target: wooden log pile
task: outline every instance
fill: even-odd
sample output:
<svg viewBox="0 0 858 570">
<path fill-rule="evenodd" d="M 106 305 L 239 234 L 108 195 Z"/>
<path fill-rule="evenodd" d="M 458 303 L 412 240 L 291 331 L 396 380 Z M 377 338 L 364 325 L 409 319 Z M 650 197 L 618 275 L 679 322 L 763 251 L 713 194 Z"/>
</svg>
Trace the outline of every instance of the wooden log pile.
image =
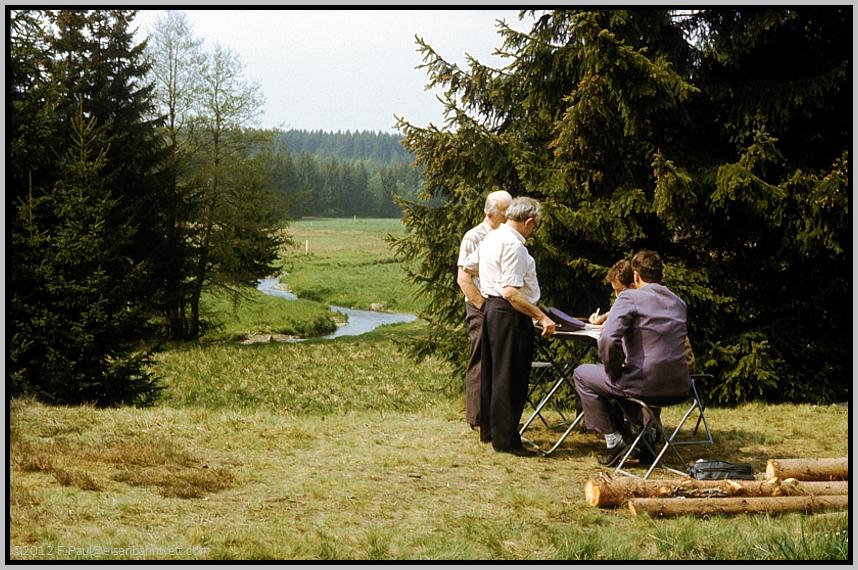
<svg viewBox="0 0 858 570">
<path fill-rule="evenodd" d="M 652 516 L 665 517 L 689 514 L 704 516 L 715 514 L 803 512 L 807 513 L 831 509 L 848 509 L 848 458 L 828 459 L 769 459 L 765 480 L 697 480 L 689 477 L 669 480 L 647 480 L 630 477 L 613 478 L 606 473 L 585 483 L 585 498 L 590 505 L 605 508 L 626 507 L 635 515 L 645 512 Z"/>
</svg>

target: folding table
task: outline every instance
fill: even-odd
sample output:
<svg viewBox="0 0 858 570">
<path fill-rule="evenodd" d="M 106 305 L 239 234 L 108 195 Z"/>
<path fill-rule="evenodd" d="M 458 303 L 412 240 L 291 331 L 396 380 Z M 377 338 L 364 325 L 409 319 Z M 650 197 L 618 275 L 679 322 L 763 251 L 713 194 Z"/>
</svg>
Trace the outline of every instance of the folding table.
<svg viewBox="0 0 858 570">
<path fill-rule="evenodd" d="M 577 399 L 572 373 L 587 351 L 599 337 L 602 327 L 587 325 L 584 329 L 572 331 L 558 331 L 549 339 L 539 336 L 535 345 L 528 399 L 533 411 L 518 431 L 522 438 L 534 447 L 544 456 L 548 456 L 558 448 L 583 418 L 583 413 L 578 413 L 571 423 L 558 407 L 554 407 L 562 419 L 562 424 L 569 424 L 565 431 L 556 442 L 546 451 L 540 450 L 536 444 L 524 437 L 525 432 L 538 416 L 546 427 L 550 427 L 542 413 L 564 385 L 568 394 Z M 537 404 L 533 404 L 532 397 L 535 390 L 551 382 L 550 388 Z M 561 357 L 558 353 L 561 342 L 567 356 Z"/>
</svg>

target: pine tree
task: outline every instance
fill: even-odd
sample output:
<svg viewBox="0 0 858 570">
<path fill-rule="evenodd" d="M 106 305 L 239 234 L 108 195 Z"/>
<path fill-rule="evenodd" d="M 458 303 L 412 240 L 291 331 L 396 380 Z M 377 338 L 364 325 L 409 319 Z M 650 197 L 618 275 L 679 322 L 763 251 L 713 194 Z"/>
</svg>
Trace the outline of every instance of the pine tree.
<svg viewBox="0 0 858 570">
<path fill-rule="evenodd" d="M 89 402 L 98 405 L 151 403 L 160 389 L 147 368 L 151 354 L 135 342 L 145 318 L 127 298 L 136 278 L 132 260 L 123 253 L 123 246 L 134 232 L 130 225 L 109 223 L 120 202 L 111 196 L 109 176 L 105 176 L 106 152 L 103 128 L 98 127 L 94 118 L 86 119 L 82 110 L 72 124 L 71 146 L 60 163 L 61 175 L 52 192 L 39 197 L 32 205 L 19 211 L 20 223 L 28 232 L 13 234 L 13 245 L 25 252 L 20 266 L 34 286 L 32 290 L 15 289 L 13 304 L 23 308 L 29 318 L 17 320 L 10 355 L 13 364 L 11 374 L 12 396 L 28 394 L 50 403 L 69 404 Z"/>
<path fill-rule="evenodd" d="M 11 288 L 10 319 L 14 328 L 10 349 L 13 394 L 34 394 L 46 401 L 72 403 L 87 401 L 101 405 L 150 401 L 158 389 L 145 370 L 147 352 L 137 352 L 136 341 L 145 333 L 147 293 L 152 293 L 149 251 L 158 245 L 140 227 L 154 228 L 151 215 L 158 211 L 157 185 L 150 183 L 159 158 L 150 124 L 140 117 L 147 105 L 147 90 L 133 88 L 144 68 L 134 65 L 139 54 L 121 31 L 129 24 L 122 14 L 64 10 L 59 12 L 29 11 L 14 14 L 13 67 L 17 72 L 12 77 L 14 150 L 11 167 L 15 214 L 12 222 Z"/>
<path fill-rule="evenodd" d="M 613 262 L 644 247 L 659 251 L 667 263 L 665 283 L 688 302 L 690 334 L 701 364 L 720 379 L 711 396 L 725 403 L 751 399 L 832 400 L 848 395 L 845 316 L 835 310 L 835 291 L 848 290 L 848 129 L 834 117 L 849 116 L 848 64 L 850 28 L 847 9 L 795 10 L 718 9 L 690 11 L 640 10 L 552 11 L 539 15 L 528 34 L 501 25 L 504 52 L 510 62 L 502 69 L 492 69 L 472 60 L 467 71 L 449 63 L 421 42 L 430 86 L 445 89 L 446 128 L 420 128 L 401 120 L 399 126 L 424 173 L 424 197 L 438 200 L 437 207 L 404 203 L 407 234 L 395 244 L 427 302 L 425 317 L 432 326 L 429 342 L 416 348 L 417 354 L 442 353 L 462 369 L 467 351 L 460 296 L 454 285 L 456 250 L 461 235 L 480 218 L 484 195 L 497 188 L 542 200 L 547 218 L 531 244 L 546 302 L 581 316 L 609 302 L 603 275 Z M 826 315 L 823 325 L 804 315 Z"/>
</svg>

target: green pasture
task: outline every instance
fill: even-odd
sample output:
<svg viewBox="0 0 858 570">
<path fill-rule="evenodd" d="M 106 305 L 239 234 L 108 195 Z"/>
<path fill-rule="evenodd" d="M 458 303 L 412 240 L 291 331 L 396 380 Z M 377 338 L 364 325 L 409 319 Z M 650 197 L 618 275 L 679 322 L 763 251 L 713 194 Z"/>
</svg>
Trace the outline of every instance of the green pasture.
<svg viewBox="0 0 858 570">
<path fill-rule="evenodd" d="M 405 231 L 399 219 L 309 218 L 293 222 L 289 229 L 294 245 L 284 248 L 281 256 L 285 275 L 281 279 L 299 298 L 358 309 L 376 309 L 394 312 L 416 313 L 420 303 L 414 298 L 412 286 L 405 281 L 405 273 L 395 259 L 390 245 L 384 239 L 389 234 L 399 236 Z"/>
<path fill-rule="evenodd" d="M 584 483 L 601 472 L 595 458 L 605 445 L 601 436 L 576 430 L 550 458 L 523 458 L 492 452 L 465 423 L 462 382 L 441 358 L 415 362 L 400 349 L 406 340 L 419 341 L 428 332 L 424 321 L 384 327 L 363 336 L 293 343 L 239 344 L 245 334 L 283 332 L 290 326 L 308 327 L 328 302 L 357 306 L 387 299 L 408 299 L 411 293 L 402 281 L 388 291 L 386 272 L 396 264 L 381 261 L 390 255 L 380 236 L 398 229 L 398 221 L 306 220 L 294 226 L 295 240 L 310 239 L 310 256 L 288 253 L 289 285 L 311 306 L 306 315 L 299 302 L 270 298 L 209 298 L 206 309 L 222 317 L 223 328 L 206 342 L 174 346 L 156 355 L 152 370 L 164 387 L 157 405 L 142 409 L 47 406 L 31 400 L 12 400 L 9 410 L 8 556 L 12 560 L 366 560 L 553 560 L 846 561 L 849 556 L 849 512 L 663 518 L 589 506 L 584 499 Z M 849 409 L 844 406 L 768 405 L 757 403 L 731 408 L 707 408 L 715 445 L 688 447 L 686 460 L 704 457 L 751 463 L 761 479 L 769 458 L 841 457 L 849 454 Z M 357 266 L 376 273 L 340 299 L 328 292 L 320 304 L 291 279 L 310 276 L 340 287 Z M 544 445 L 559 436 L 561 428 L 535 425 L 528 438 Z M 677 410 L 668 408 L 662 417 L 668 425 L 677 419 Z M 403 302 L 396 310 L 414 309 Z"/>
</svg>

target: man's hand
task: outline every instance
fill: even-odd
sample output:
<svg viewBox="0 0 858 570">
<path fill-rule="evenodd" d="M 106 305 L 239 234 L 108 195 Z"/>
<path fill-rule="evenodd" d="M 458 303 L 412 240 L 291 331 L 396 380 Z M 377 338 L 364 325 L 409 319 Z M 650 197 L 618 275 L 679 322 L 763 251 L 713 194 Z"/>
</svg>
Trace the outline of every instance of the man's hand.
<svg viewBox="0 0 858 570">
<path fill-rule="evenodd" d="M 542 314 L 544 315 L 537 321 L 542 328 L 541 336 L 546 337 L 551 337 L 556 331 L 556 323 L 546 315 Z"/>
</svg>

